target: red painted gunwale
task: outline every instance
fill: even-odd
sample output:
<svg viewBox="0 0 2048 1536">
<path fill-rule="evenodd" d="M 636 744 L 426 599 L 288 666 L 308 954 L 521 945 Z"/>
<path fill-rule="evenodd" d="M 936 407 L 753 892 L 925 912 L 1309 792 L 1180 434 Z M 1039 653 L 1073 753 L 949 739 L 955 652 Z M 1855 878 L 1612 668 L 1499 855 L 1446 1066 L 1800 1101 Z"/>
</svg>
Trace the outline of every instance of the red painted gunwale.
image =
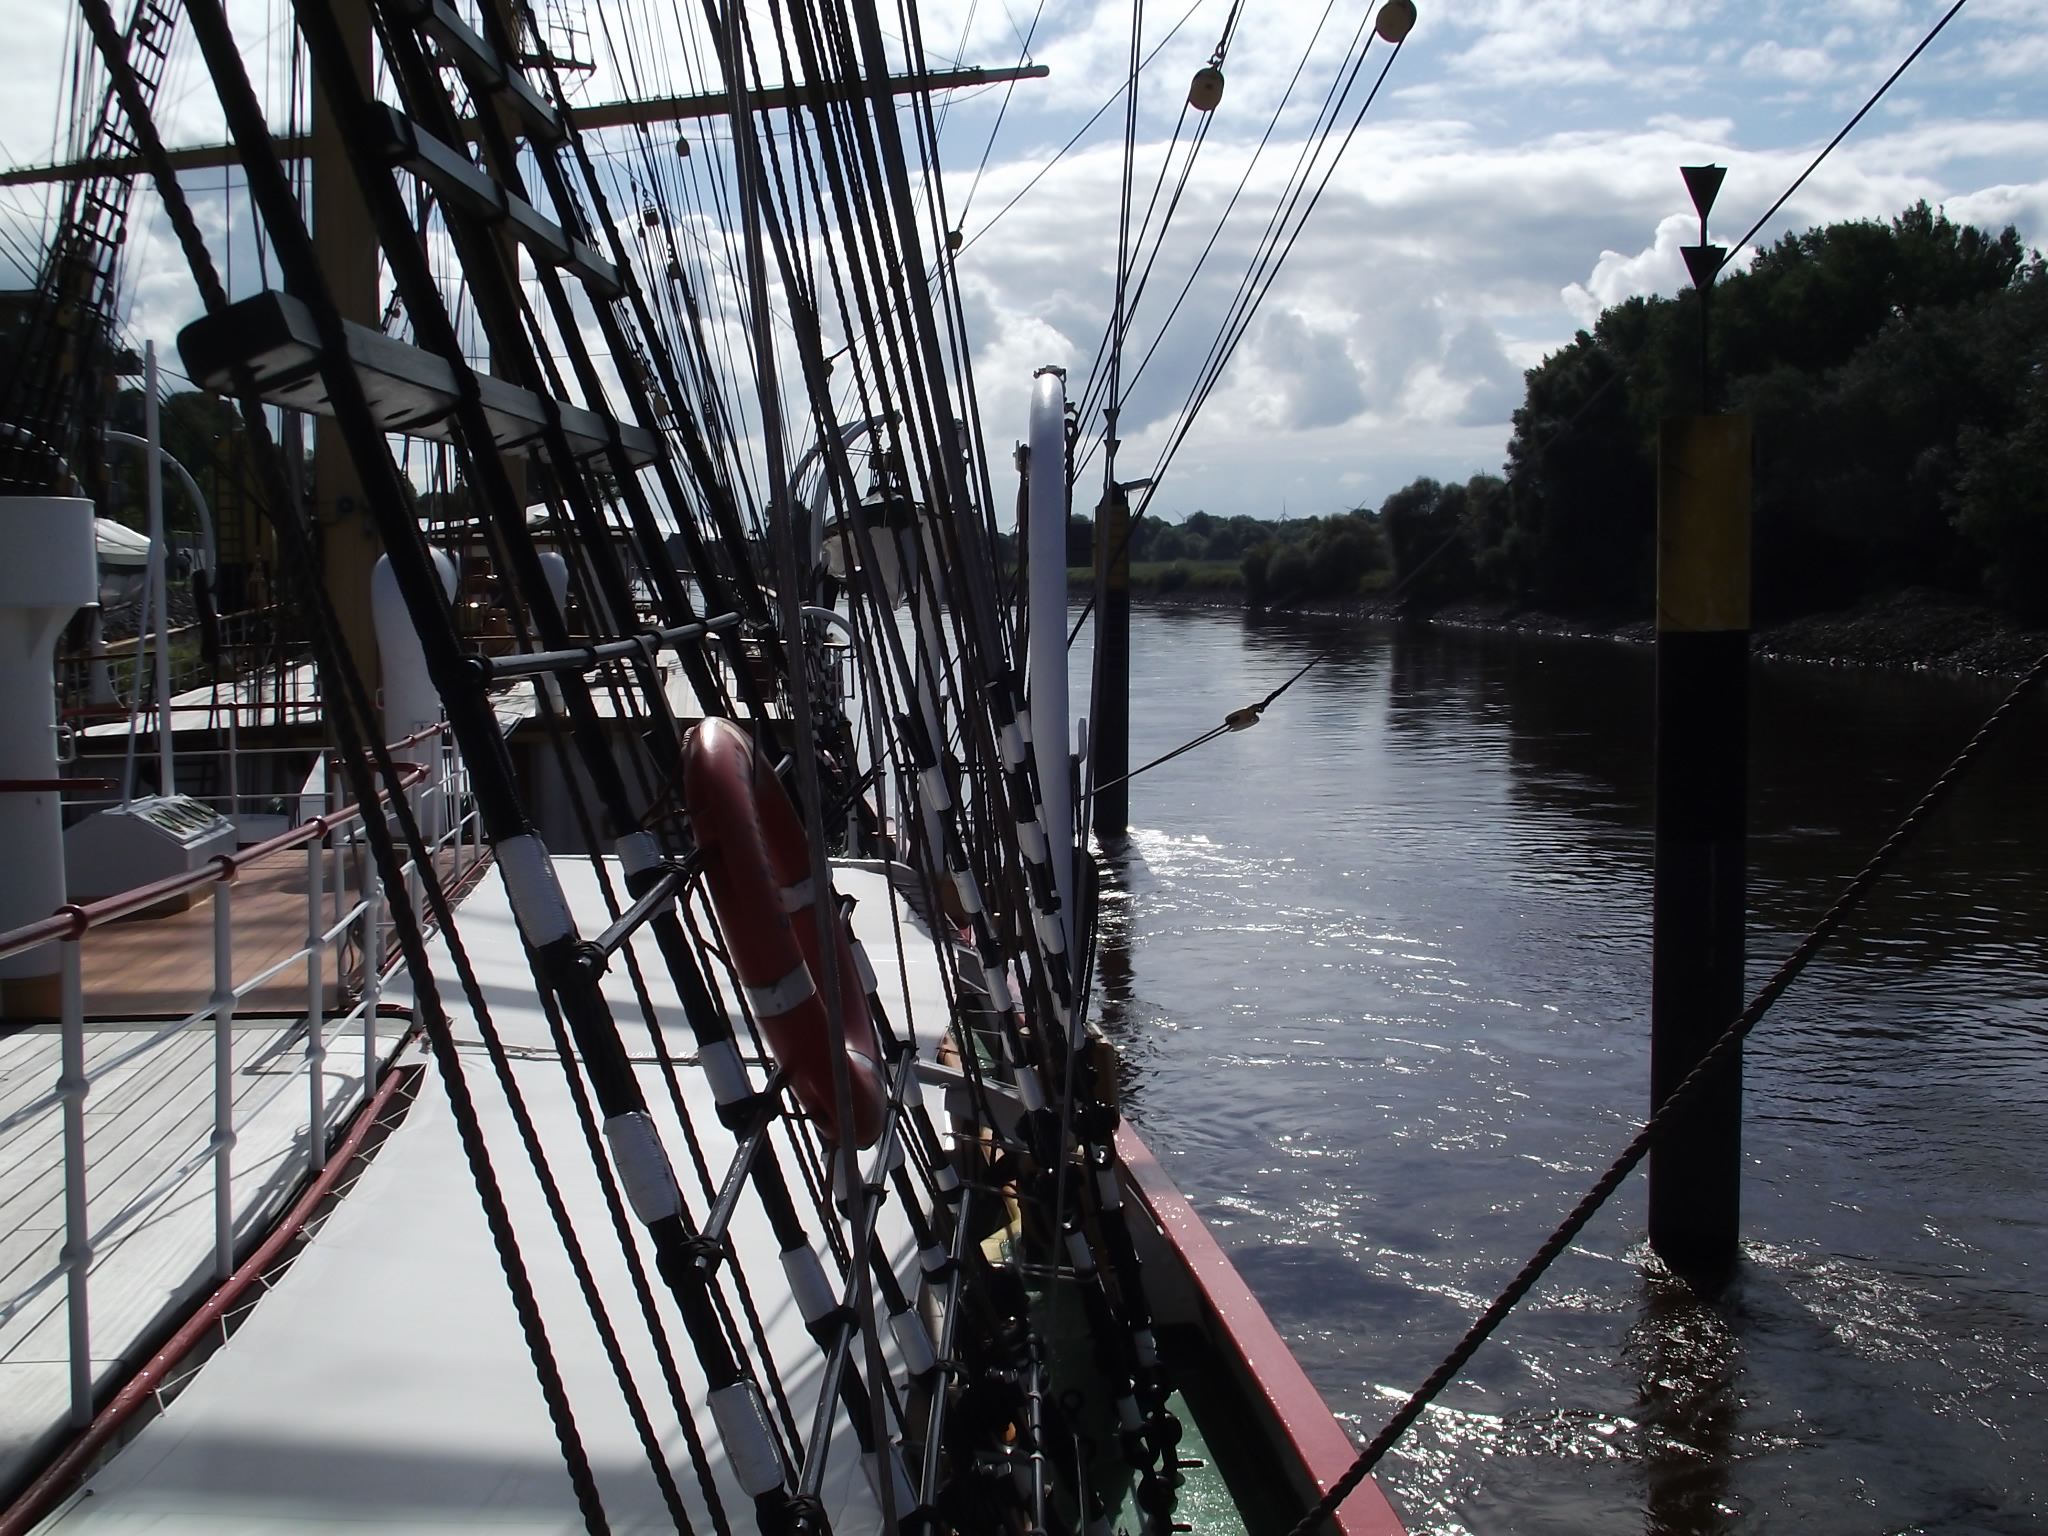
<svg viewBox="0 0 2048 1536">
<path fill-rule="evenodd" d="M 1222 1336 L 1216 1342 L 1234 1352 L 1275 1423 L 1318 1490 L 1328 1489 L 1349 1467 L 1358 1452 L 1214 1237 L 1135 1131 L 1127 1124 L 1117 1126 L 1116 1145 L 1131 1193 L 1143 1204 L 1184 1266 Z M 1405 1528 L 1375 1481 L 1369 1478 L 1340 1506 L 1326 1526 L 1346 1536 L 1405 1536 Z"/>
</svg>

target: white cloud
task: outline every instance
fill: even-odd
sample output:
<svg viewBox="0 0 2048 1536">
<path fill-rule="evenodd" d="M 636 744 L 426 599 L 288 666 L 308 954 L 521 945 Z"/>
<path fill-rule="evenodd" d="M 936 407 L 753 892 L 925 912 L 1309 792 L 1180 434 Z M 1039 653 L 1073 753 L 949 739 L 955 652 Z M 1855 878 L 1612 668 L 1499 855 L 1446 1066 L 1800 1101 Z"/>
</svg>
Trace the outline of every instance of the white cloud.
<svg viewBox="0 0 2048 1536">
<path fill-rule="evenodd" d="M 1730 167 L 1714 227 L 1724 244 L 1769 204 L 1930 24 L 1929 0 L 1482 0 L 1420 0 L 1423 18 L 1161 492 L 1160 509 L 1272 512 L 1371 502 L 1420 472 L 1447 478 L 1498 465 L 1525 369 L 1621 297 L 1678 291 L 1688 280 L 1677 249 L 1697 234 L 1675 167 L 1707 158 Z M 1349 37 L 1375 0 L 1344 0 L 1316 38 L 1324 0 L 1265 0 L 1249 8 L 1225 65 L 1229 88 L 1135 320 L 1128 368 L 1158 344 L 1127 406 L 1125 463 L 1141 474 L 1170 432 Z M 2048 108 L 2026 87 L 2048 60 L 2042 0 L 1977 0 L 1912 69 L 1896 107 L 1868 118 L 1761 236 L 1837 217 L 1885 217 L 1923 196 L 1961 218 L 2048 237 Z M 1114 254 L 1122 113 L 1114 109 L 960 260 L 984 428 L 1000 471 L 1038 364 L 1063 364 L 1080 391 L 1107 318 Z M 965 227 L 973 236 L 1118 87 L 1128 45 L 1129 7 L 1090 0 L 1046 0 L 1031 51 L 1052 77 L 955 100 L 944 124 L 948 200 L 957 213 L 1004 100 L 1009 102 Z M 598 69 L 581 94 L 589 102 L 646 93 L 707 89 L 668 34 L 675 13 L 633 0 L 591 7 Z M 18 71 L 0 105 L 0 148 L 25 161 L 49 151 L 66 16 L 46 0 L 0 0 L 12 47 L 48 66 Z M 1203 0 L 1146 77 L 1138 121 L 1140 199 L 1156 174 L 1192 73 L 1213 47 L 1230 0 Z M 1012 62 L 1034 7 L 926 0 L 922 31 L 934 53 L 992 65 Z M 131 262 L 137 325 L 166 340 L 198 305 L 146 192 Z M 188 54 L 174 71 L 165 132 L 186 143 L 220 136 L 200 70 Z M 1169 330 L 1159 329 L 1300 65 L 1303 73 L 1239 204 Z M 234 0 L 258 80 L 279 91 L 288 73 L 262 63 L 265 11 Z M 259 281 L 245 202 L 236 202 L 233 264 L 238 294 Z M 228 219 L 216 178 L 194 200 L 221 249 Z M 35 223 L 37 199 L 0 195 L 0 219 L 17 231 Z M 744 360 L 745 330 L 712 317 L 713 349 Z M 619 136 L 617 207 L 629 211 L 630 144 Z M 1149 7 L 1148 49 L 1187 7 Z M 697 135 L 699 168 L 717 160 L 720 129 L 708 122 Z M 721 236 L 705 225 L 700 254 L 721 266 Z M 606 28 L 630 58 L 615 64 Z M 709 296 L 731 301 L 729 276 Z"/>
<path fill-rule="evenodd" d="M 1359 375 L 1342 334 L 1313 328 L 1293 310 L 1279 310 L 1266 315 L 1256 353 L 1258 366 L 1265 372 L 1274 395 L 1271 419 L 1287 429 L 1297 430 L 1340 425 L 1355 418 L 1367 404 Z"/>
<path fill-rule="evenodd" d="M 1453 336 L 1446 348 L 1441 371 L 1448 380 L 1470 384 L 1458 420 L 1465 425 L 1492 425 L 1504 419 L 1521 403 L 1522 371 L 1508 359 L 1497 333 L 1484 319 L 1473 317 Z"/>
<path fill-rule="evenodd" d="M 1753 45 L 1743 56 L 1741 67 L 1750 74 L 1810 84 L 1832 72 L 1832 60 L 1824 48 L 1785 48 L 1772 40 Z"/>
<path fill-rule="evenodd" d="M 1603 310 L 1634 296 L 1669 294 L 1690 283 L 1680 247 L 1697 241 L 1697 219 L 1692 216 L 1673 213 L 1659 222 L 1652 244 L 1632 256 L 1612 250 L 1603 250 L 1587 282 L 1568 284 L 1562 291 L 1563 303 L 1582 327 L 1590 328 Z"/>
</svg>

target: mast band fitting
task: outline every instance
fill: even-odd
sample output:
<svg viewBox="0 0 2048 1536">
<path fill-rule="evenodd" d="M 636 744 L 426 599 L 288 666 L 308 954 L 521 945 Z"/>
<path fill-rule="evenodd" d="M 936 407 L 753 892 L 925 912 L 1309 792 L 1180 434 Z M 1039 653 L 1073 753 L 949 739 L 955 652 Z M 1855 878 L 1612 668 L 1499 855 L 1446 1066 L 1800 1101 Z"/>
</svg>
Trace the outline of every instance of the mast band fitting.
<svg viewBox="0 0 2048 1536">
<path fill-rule="evenodd" d="M 1065 942 L 1062 924 L 1057 913 L 1041 911 L 1035 916 L 1035 924 L 1041 940 L 1049 954 L 1060 954 L 1065 952 Z"/>
<path fill-rule="evenodd" d="M 1016 1067 L 1016 1081 L 1020 1096 L 1028 1112 L 1034 1113 L 1046 1107 L 1046 1100 L 1035 1068 L 1027 1064 Z"/>
<path fill-rule="evenodd" d="M 616 841 L 614 850 L 621 863 L 624 872 L 629 878 L 661 863 L 660 848 L 652 833 L 638 830 L 621 837 Z"/>
<path fill-rule="evenodd" d="M 909 1374 L 914 1378 L 923 1376 L 936 1366 L 936 1360 L 929 1334 L 921 1318 L 913 1311 L 907 1308 L 890 1316 L 889 1325 Z"/>
<path fill-rule="evenodd" d="M 534 948 L 540 949 L 565 938 L 576 938 L 575 926 L 546 847 L 537 835 L 527 834 L 497 842 L 494 856 L 520 929 Z"/>
<path fill-rule="evenodd" d="M 1048 860 L 1048 845 L 1041 825 L 1036 819 L 1019 823 L 1017 829 L 1020 850 L 1027 861 L 1035 865 L 1044 866 Z"/>
<path fill-rule="evenodd" d="M 649 1226 L 682 1213 L 682 1198 L 655 1124 L 645 1111 L 634 1111 L 608 1118 L 603 1125 L 603 1131 L 629 1205 L 642 1223 Z"/>
<path fill-rule="evenodd" d="M 729 1037 L 704 1045 L 699 1052 L 699 1062 L 719 1104 L 727 1105 L 746 1100 L 753 1092 L 734 1041 Z"/>
<path fill-rule="evenodd" d="M 739 1484 L 751 1498 L 784 1487 L 785 1477 L 781 1457 L 777 1451 L 757 1387 L 751 1380 L 741 1380 L 707 1394 L 720 1439 Z"/>
<path fill-rule="evenodd" d="M 806 1324 L 814 1325 L 833 1316 L 839 1305 L 814 1250 L 807 1245 L 785 1250 L 779 1256 L 793 1297 Z"/>
</svg>

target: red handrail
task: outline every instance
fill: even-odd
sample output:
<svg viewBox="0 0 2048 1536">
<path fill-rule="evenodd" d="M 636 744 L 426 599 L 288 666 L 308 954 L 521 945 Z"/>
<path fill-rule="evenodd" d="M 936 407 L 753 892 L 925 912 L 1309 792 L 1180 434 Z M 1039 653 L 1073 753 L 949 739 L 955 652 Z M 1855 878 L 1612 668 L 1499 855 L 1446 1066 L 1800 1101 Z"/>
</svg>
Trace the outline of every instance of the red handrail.
<svg viewBox="0 0 2048 1536">
<path fill-rule="evenodd" d="M 232 883 L 238 879 L 242 866 L 325 837 L 362 815 L 359 803 L 300 824 L 276 837 L 233 853 L 214 856 L 205 867 L 165 878 L 95 902 L 65 905 L 48 917 L 0 934 L 0 959 L 55 941 L 77 940 L 90 929 L 150 908 L 175 896 L 212 883 Z M 405 762 L 397 764 L 401 789 L 410 788 L 430 774 L 425 764 Z M 401 750 L 446 732 L 447 726 L 435 724 L 389 745 L 391 750 Z M 389 795 L 388 790 L 380 792 L 379 803 Z"/>
</svg>

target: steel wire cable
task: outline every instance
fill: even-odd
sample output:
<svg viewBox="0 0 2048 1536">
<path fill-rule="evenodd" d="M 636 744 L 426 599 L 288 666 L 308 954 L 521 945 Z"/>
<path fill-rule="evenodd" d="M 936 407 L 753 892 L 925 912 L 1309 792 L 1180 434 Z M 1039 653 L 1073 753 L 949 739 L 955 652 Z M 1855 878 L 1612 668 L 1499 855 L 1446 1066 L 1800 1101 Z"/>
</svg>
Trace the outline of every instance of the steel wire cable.
<svg viewBox="0 0 2048 1536">
<path fill-rule="evenodd" d="M 1864 104 L 1848 121 L 1783 193 L 1731 248 L 1739 252 L 1778 211 L 1889 90 L 1892 86 L 1960 11 L 1967 0 L 1957 0 Z"/>
<path fill-rule="evenodd" d="M 1102 116 L 1124 96 L 1125 86 L 1121 86 L 1094 111 L 1069 140 L 1047 160 L 1022 188 L 973 235 L 965 238 L 959 254 L 963 254 L 985 235 L 1035 187 L 1041 179 L 1073 149 Z M 1190 7 L 1144 59 L 1144 65 L 1148 66 L 1207 0 L 1195 0 Z"/>
<path fill-rule="evenodd" d="M 573 1239 L 569 1239 L 570 1242 L 571 1240 L 571 1245 L 573 1245 Z"/>
<path fill-rule="evenodd" d="M 903 677 L 905 687 L 910 687 L 910 672 L 897 646 L 895 626 L 886 624 L 881 627 L 889 639 L 889 647 L 897 665 L 893 670 Z M 940 683 L 942 698 L 957 698 L 956 686 L 952 681 L 951 665 L 943 665 Z M 918 581 L 927 588 L 934 574 L 920 565 Z M 944 712 L 950 719 L 959 720 L 965 712 L 956 706 Z M 962 604 L 956 600 L 947 610 L 957 619 L 961 611 Z M 941 657 L 950 653 L 942 647 L 936 654 Z M 918 830 L 918 823 L 913 820 L 911 826 L 914 833 Z M 872 160 L 868 168 L 872 176 Z M 837 493 L 837 481 L 835 476 L 835 496 Z M 932 654 L 928 644 L 925 652 Z"/>
<path fill-rule="evenodd" d="M 1296 672 L 1256 703 L 1231 712 L 1222 723 L 1119 777 L 1093 787 L 1091 794 L 1125 782 L 1177 758 L 1225 734 L 1244 730 L 1257 723 L 1265 711 L 1313 668 L 1333 654 L 1335 649 L 1326 649 L 1314 656 Z"/>
<path fill-rule="evenodd" d="M 954 426 L 964 430 L 965 442 L 958 445 L 973 470 L 965 515 L 975 518 L 975 537 L 989 557 L 986 588 L 977 594 L 986 618 L 993 622 L 997 646 L 1007 645 L 1012 631 L 1006 611 L 994 601 L 996 578 L 992 553 L 999 547 L 992 474 L 972 364 L 972 349 L 957 268 L 950 259 L 951 233 L 960 226 L 948 209 L 941 151 L 941 126 L 929 93 L 913 93 L 910 103 L 917 134 L 919 169 L 930 219 L 933 248 L 939 255 L 935 265 L 952 380 L 962 405 Z M 913 0 L 897 0 L 914 74 L 929 74 L 919 11 Z"/>
<path fill-rule="evenodd" d="M 710 155 L 689 157 L 686 169 L 676 164 L 686 157 L 658 153 L 646 124 L 639 124 L 631 139 L 645 174 L 645 188 L 660 212 L 665 231 L 679 222 L 668 191 L 672 174 L 691 212 L 683 226 L 695 233 L 701 251 L 700 270 L 711 280 L 698 285 L 706 302 L 715 306 L 721 268 L 711 259 L 706 227 L 715 230 L 725 247 L 724 277 L 735 282 L 740 265 L 731 234 L 735 226 L 725 180 Z M 713 324 L 707 337 L 699 306 L 691 301 L 687 288 L 683 302 L 693 321 L 683 333 L 693 341 L 684 351 L 692 360 L 702 417 L 712 425 L 712 438 L 724 458 L 730 483 L 745 492 L 744 506 L 750 517 L 759 504 L 744 456 L 737 454 L 738 430 L 747 423 L 744 391 L 736 401 L 712 381 L 743 377 L 734 364 L 730 349 L 732 325 Z M 614 68 L 630 83 L 634 97 L 651 94 L 642 61 L 668 61 L 667 33 L 646 26 L 648 19 L 638 8 L 623 8 L 621 28 L 642 22 L 643 34 L 622 45 L 611 25 L 613 7 L 599 6 L 600 28 Z M 686 42 L 684 83 L 703 89 L 709 84 L 702 67 L 686 50 L 696 35 L 684 22 L 678 0 L 670 0 L 677 19 L 675 34 Z M 723 367 L 713 368 L 713 349 L 723 355 Z M 636 195 L 635 210 L 646 204 Z"/>
<path fill-rule="evenodd" d="M 1214 343 L 1193 392 L 1154 467 L 1139 515 L 1155 496 L 1167 470 L 1277 278 L 1321 196 L 1400 53 L 1404 44 L 1394 44 L 1379 74 L 1298 217 L 1293 211 L 1300 203 L 1307 182 L 1298 185 L 1285 204 L 1292 229 L 1268 246 L 1243 284 L 1232 315 Z M 1369 52 L 1369 47 L 1360 53 L 1353 79 L 1362 68 Z"/>
<path fill-rule="evenodd" d="M 1004 121 L 1018 81 L 1014 79 L 1006 82 L 1003 96 L 959 214 L 961 226 L 965 223 Z M 1031 44 L 1043 15 L 1045 0 L 1038 0 L 1030 26 L 1020 38 L 1018 66 L 1022 67 L 1030 55 Z"/>
<path fill-rule="evenodd" d="M 1738 1016 L 1639 1130 L 1606 1171 L 1452 1349 L 1358 1455 L 1351 1466 L 1291 1530 L 1288 1536 L 1311 1536 L 1362 1481 L 1467 1362 L 1646 1155 L 1666 1128 L 1732 1063 L 1740 1045 L 1852 913 L 2020 705 L 2048 676 L 2048 653 L 2036 660 Z"/>
<path fill-rule="evenodd" d="M 950 654 L 967 639 L 964 634 L 956 638 L 955 647 L 946 647 L 941 654 Z M 921 580 L 927 584 L 932 580 L 935 573 L 927 569 L 920 573 Z M 942 684 L 943 692 L 949 696 L 954 696 L 957 685 Z M 956 720 L 961 712 L 956 708 L 947 710 Z M 870 176 L 873 176 L 873 161 L 871 157 L 868 162 Z M 952 613 L 957 617 L 959 609 L 956 603 L 952 608 Z M 918 446 L 913 439 L 912 450 L 914 454 Z M 964 654 L 970 654 L 974 648 L 970 645 Z M 886 239 L 886 228 L 881 232 Z M 951 669 L 949 665 L 946 670 L 950 674 Z"/>
<path fill-rule="evenodd" d="M 1194 165 L 1215 117 L 1205 113 L 1182 161 L 1180 172 L 1158 231 L 1151 231 L 1151 222 L 1174 157 L 1189 108 L 1183 105 L 1164 155 L 1134 244 L 1143 247 L 1149 233 L 1153 236 L 1150 253 L 1124 301 L 1122 326 L 1106 325 L 1093 358 L 1077 408 L 1077 417 L 1084 422 L 1091 418 L 1096 404 L 1108 388 L 1103 362 L 1113 342 L 1120 352 L 1175 213 L 1188 185 Z M 1127 384 L 1119 390 L 1118 407 L 1129 392 Z"/>
<path fill-rule="evenodd" d="M 1322 13 L 1247 165 L 1202 249 L 1125 389 L 1133 391 L 1157 352 L 1173 322 L 1190 295 L 1267 148 L 1334 9 L 1336 0 L 1327 0 Z"/>
<path fill-rule="evenodd" d="M 1262 235 L 1258 256 L 1253 266 L 1241 280 L 1237 291 L 1226 310 L 1226 318 L 1197 373 L 1197 381 L 1184 404 L 1153 471 L 1140 503 L 1128 516 L 1122 543 L 1119 547 L 1119 557 L 1154 498 L 1169 466 L 1225 369 L 1266 295 L 1271 289 L 1323 191 L 1327 186 L 1351 140 L 1377 95 L 1401 50 L 1401 44 L 1396 44 L 1338 148 L 1325 168 L 1321 179 L 1298 218 L 1294 218 L 1291 231 L 1286 226 L 1308 183 L 1300 174 L 1305 163 L 1311 175 L 1323 141 L 1313 136 L 1306 142 L 1287 189 L 1269 219 L 1266 232 Z M 1360 51 L 1340 94 L 1335 81 L 1317 120 L 1317 126 L 1349 97 L 1351 82 L 1355 82 L 1365 62 L 1366 52 Z M 1068 634 L 1067 645 L 1071 647 L 1094 609 L 1094 598 L 1092 594 Z M 1161 338 L 1156 338 L 1144 361 L 1148 363 L 1164 334 L 1162 327 Z M 1184 300 L 1193 281 L 1192 273 L 1180 297 Z M 1212 247 L 1224 224 L 1220 219 L 1216 231 L 1211 238 Z M 1092 449 L 1083 457 L 1083 464 L 1092 454 Z M 1278 232 L 1286 231 L 1283 241 Z M 1180 304 L 1178 299 L 1174 308 L 1176 313 Z M 1362 20 L 1360 31 L 1366 26 Z"/>
<path fill-rule="evenodd" d="M 1168 228 L 1188 184 L 1193 168 L 1215 119 L 1214 109 L 1201 113 L 1201 125 L 1184 158 L 1174 191 L 1158 230 L 1154 233 L 1150 255 L 1124 306 L 1123 331 L 1127 336 L 1131 315 L 1135 312 L 1163 246 Z M 1167 175 L 1172 165 L 1172 150 L 1177 144 L 1188 113 L 1192 108 L 1192 99 L 1183 100 L 1174 129 L 1168 140 L 1168 152 L 1163 157 L 1135 243 L 1143 247 Z M 1102 385 L 1101 366 L 1104 351 L 1111 342 L 1107 328 L 1092 365 L 1077 414 L 1082 421 L 1090 419 L 1098 392 Z M 1209 69 L 1219 69 L 1225 61 L 1241 13 L 1243 0 L 1234 0 L 1217 43 L 1209 58 Z M 1126 398 L 1136 374 L 1118 393 Z M 1283 110 L 1292 88 L 1291 81 L 1289 89 L 1283 93 L 1280 106 Z M 1310 49 L 1320 32 L 1320 22 L 1316 33 L 1311 35 Z M 1120 397 L 1110 405 L 1120 409 L 1122 401 Z"/>
<path fill-rule="evenodd" d="M 768 1362 L 770 1374 L 770 1383 L 775 1392 L 782 1417 L 791 1443 L 800 1447 L 801 1442 L 785 1396 L 782 1392 L 779 1377 L 771 1358 Z M 736 1273 L 735 1279 L 741 1290 L 741 1298 L 757 1341 L 765 1351 L 765 1341 L 761 1340 L 759 1320 L 753 1309 L 751 1298 L 743 1277 Z M 728 1316 L 726 1325 L 735 1346 L 739 1346 L 739 1351 L 744 1357 L 744 1346 L 740 1344 L 736 1328 Z M 688 1121 L 685 1115 L 684 1122 L 687 1133 Z M 700 1167 L 700 1178 L 704 1174 Z"/>
<path fill-rule="evenodd" d="M 1738 252 L 1745 247 L 1868 113 L 1961 9 L 1966 0 L 1958 0 L 1775 201 L 1730 248 Z M 1505 479 L 1510 486 L 1528 474 L 1586 415 L 1615 384 L 1627 378 L 1644 355 L 1639 351 L 1633 358 L 1613 361 L 1608 375 L 1565 420 L 1552 427 L 1548 435 L 1526 457 L 1516 462 Z M 1462 536 L 1462 530 L 1455 530 L 1390 591 L 1376 599 L 1383 604 L 1391 601 Z M 1086 609 L 1075 627 L 1075 636 L 1088 615 Z M 1130 526 L 1135 526 L 1136 516 L 1130 518 Z M 1127 528 L 1125 538 L 1127 544 L 1131 533 Z"/>
<path fill-rule="evenodd" d="M 661 1372 L 695 1458 L 702 1458 L 703 1449 L 664 1325 L 594 1120 L 590 1118 L 587 1094 L 575 1067 L 577 1055 L 565 1037 L 559 1010 L 529 946 L 528 955 L 541 1005 L 550 1027 L 593 1165 Z M 534 698 L 606 908 L 614 921 L 621 913 L 606 864 L 582 775 L 574 773 L 563 721 L 546 688 L 535 688 Z M 729 1269 L 754 1341 L 751 1351 L 727 1316 L 728 1341 L 744 1370 L 757 1354 L 784 1428 L 793 1442 L 799 1435 L 780 1372 L 742 1267 L 736 1261 Z M 659 1016 L 629 944 L 625 954 L 644 1023 L 664 1067 L 677 1118 L 708 1202 L 712 1187 L 701 1144 L 663 1044 Z M 526 651 L 535 648 L 523 615 L 515 604 L 510 613 L 518 646 Z M 713 1489 L 705 1492 L 716 1529 L 726 1533 L 727 1519 Z M 618 691 L 613 683 L 618 718 L 632 720 Z M 678 1501 L 671 1510 L 686 1531 L 689 1522 Z M 721 1293 L 713 1298 L 723 1314 L 728 1310 Z M 580 576 L 580 561 L 572 570 L 572 579 Z"/>
</svg>

